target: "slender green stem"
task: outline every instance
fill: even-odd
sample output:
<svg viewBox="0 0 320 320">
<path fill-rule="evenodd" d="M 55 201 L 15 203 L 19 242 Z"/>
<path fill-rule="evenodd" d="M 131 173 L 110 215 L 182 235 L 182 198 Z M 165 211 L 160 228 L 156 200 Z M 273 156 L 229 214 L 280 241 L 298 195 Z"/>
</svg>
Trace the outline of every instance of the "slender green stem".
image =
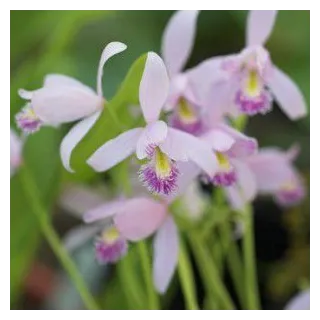
<svg viewBox="0 0 320 320">
<path fill-rule="evenodd" d="M 178 266 L 179 276 L 183 291 L 186 304 L 188 310 L 197 310 L 199 309 L 198 305 L 194 281 L 194 277 L 192 273 L 192 268 L 189 256 L 183 239 L 180 239 L 179 252 L 179 261 Z"/>
<path fill-rule="evenodd" d="M 152 310 L 158 310 L 159 308 L 159 299 L 157 294 L 155 291 L 153 283 L 151 267 L 151 263 L 149 258 L 147 246 L 145 242 L 146 241 L 141 241 L 137 244 L 138 246 L 141 260 L 142 264 L 144 278 L 147 289 L 147 293 L 149 302 L 149 309 Z"/>
<path fill-rule="evenodd" d="M 243 263 L 242 263 L 239 250 L 235 242 L 232 238 L 232 234 L 231 227 L 229 221 L 225 221 L 221 226 L 221 234 L 225 241 L 229 241 L 226 250 L 227 265 L 231 275 L 234 285 L 236 292 L 242 307 L 245 308 L 245 294 L 244 290 L 243 271 Z"/>
<path fill-rule="evenodd" d="M 57 257 L 73 282 L 81 297 L 87 309 L 93 310 L 97 310 L 99 309 L 93 297 L 89 291 L 83 279 L 72 260 L 68 254 L 66 250 L 62 244 L 57 234 L 53 228 L 50 222 L 49 217 L 46 211 L 41 204 L 37 188 L 31 174 L 27 171 L 27 167 L 25 165 L 20 171 L 21 180 L 23 187 L 33 209 L 33 211 L 37 218 L 42 232 Z"/>
<path fill-rule="evenodd" d="M 197 235 L 193 235 L 189 238 L 198 266 L 199 270 L 202 275 L 204 284 L 206 285 L 208 293 L 212 294 L 212 296 L 219 300 L 219 305 L 226 309 L 236 309 L 231 298 L 220 277 L 216 266 L 206 247 L 205 243 L 200 240 Z"/>
<path fill-rule="evenodd" d="M 255 256 L 254 236 L 253 221 L 253 214 L 251 206 L 248 204 L 244 213 L 245 225 L 245 230 L 243 242 L 244 258 L 245 277 L 246 285 L 246 293 L 247 303 L 248 309 L 253 310 L 260 309 L 260 301 L 258 288 L 257 283 L 256 261 Z"/>
</svg>

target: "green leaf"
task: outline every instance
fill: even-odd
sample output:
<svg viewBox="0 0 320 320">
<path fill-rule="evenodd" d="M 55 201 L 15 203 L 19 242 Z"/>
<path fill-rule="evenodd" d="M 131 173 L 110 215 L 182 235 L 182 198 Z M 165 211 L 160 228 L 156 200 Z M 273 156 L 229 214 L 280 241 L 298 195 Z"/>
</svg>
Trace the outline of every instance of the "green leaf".
<svg viewBox="0 0 320 320">
<path fill-rule="evenodd" d="M 147 55 L 145 54 L 134 62 L 119 90 L 113 99 L 107 103 L 98 120 L 74 150 L 71 159 L 71 165 L 79 175 L 83 174 L 89 170 L 91 170 L 86 163 L 86 160 L 101 146 L 107 141 L 113 138 L 121 132 L 127 130 L 133 126 L 135 120 L 133 118 L 130 114 L 130 106 L 139 104 L 139 87 L 145 65 Z"/>
</svg>

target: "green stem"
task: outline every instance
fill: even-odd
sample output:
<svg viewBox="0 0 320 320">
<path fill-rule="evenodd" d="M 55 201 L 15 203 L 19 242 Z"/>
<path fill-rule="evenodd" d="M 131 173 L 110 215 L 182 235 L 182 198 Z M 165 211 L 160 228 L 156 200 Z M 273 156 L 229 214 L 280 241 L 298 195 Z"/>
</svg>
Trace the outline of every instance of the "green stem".
<svg viewBox="0 0 320 320">
<path fill-rule="evenodd" d="M 192 272 L 192 268 L 186 246 L 182 239 L 180 239 L 179 250 L 179 259 L 178 266 L 179 276 L 183 291 L 186 305 L 189 310 L 197 310 L 199 309 L 197 301 L 194 279 Z"/>
<path fill-rule="evenodd" d="M 242 307 L 245 308 L 245 296 L 243 278 L 243 263 L 242 263 L 239 250 L 235 242 L 232 238 L 232 233 L 229 221 L 227 221 L 221 225 L 221 231 L 222 237 L 226 240 L 224 241 L 229 241 L 228 246 L 226 250 L 227 265 L 231 275 L 235 289 Z"/>
<path fill-rule="evenodd" d="M 146 243 L 144 241 L 140 241 L 137 245 L 138 245 L 141 261 L 142 262 L 143 274 L 145 279 L 145 283 L 147 288 L 147 292 L 149 303 L 149 309 L 152 310 L 158 310 L 159 308 L 159 301 L 157 293 L 155 292 L 153 283 L 151 267 L 151 263 L 149 259 L 148 251 Z"/>
<path fill-rule="evenodd" d="M 29 200 L 35 214 L 38 220 L 41 230 L 52 249 L 55 254 L 70 277 L 73 282 L 83 301 L 87 309 L 92 310 L 97 310 L 99 309 L 94 299 L 88 289 L 83 279 L 72 260 L 68 254 L 66 250 L 62 244 L 57 234 L 53 228 L 50 222 L 49 217 L 47 213 L 40 202 L 37 188 L 30 173 L 28 173 L 26 165 L 20 170 L 21 181 L 26 194 Z"/>
<path fill-rule="evenodd" d="M 198 265 L 199 270 L 202 275 L 204 284 L 206 285 L 208 293 L 217 299 L 222 307 L 230 310 L 235 309 L 233 302 L 228 292 L 219 276 L 217 268 L 209 252 L 206 247 L 205 243 L 200 241 L 200 239 L 195 235 L 190 236 L 190 243 L 193 249 L 194 254 Z"/>
<path fill-rule="evenodd" d="M 247 205 L 244 213 L 245 225 L 245 230 L 243 242 L 244 258 L 245 277 L 246 285 L 246 293 L 248 309 L 253 310 L 260 310 L 260 302 L 259 293 L 257 285 L 256 261 L 255 254 L 254 238 L 253 219 L 253 214 L 251 206 Z"/>
</svg>

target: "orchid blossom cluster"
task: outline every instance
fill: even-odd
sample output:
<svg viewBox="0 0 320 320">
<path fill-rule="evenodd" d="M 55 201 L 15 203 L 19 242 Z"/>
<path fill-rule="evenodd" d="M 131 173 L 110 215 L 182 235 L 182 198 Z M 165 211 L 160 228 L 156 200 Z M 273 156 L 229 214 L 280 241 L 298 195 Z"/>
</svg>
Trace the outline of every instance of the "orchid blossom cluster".
<svg viewBox="0 0 320 320">
<path fill-rule="evenodd" d="M 127 253 L 129 241 L 134 242 L 154 235 L 154 251 L 153 274 L 155 286 L 160 293 L 166 292 L 178 261 L 179 243 L 178 229 L 170 212 L 170 204 L 187 192 L 187 188 L 199 178 L 210 184 L 223 189 L 232 209 L 240 210 L 260 193 L 272 195 L 279 204 L 285 206 L 295 205 L 304 198 L 305 192 L 302 179 L 293 163 L 299 153 L 297 145 L 285 152 L 275 147 L 259 149 L 256 138 L 247 136 L 232 125 L 238 117 L 251 116 L 271 112 L 274 99 L 290 119 L 295 120 L 306 115 L 306 104 L 300 91 L 292 80 L 272 63 L 270 54 L 264 46 L 275 23 L 276 11 L 253 11 L 249 13 L 246 34 L 246 46 L 241 52 L 231 55 L 211 58 L 188 70 L 184 69 L 195 40 L 198 11 L 179 11 L 173 15 L 167 26 L 163 36 L 161 56 L 154 52 L 148 52 L 139 89 L 139 99 L 144 125 L 123 132 L 99 147 L 86 161 L 97 172 L 107 171 L 134 154 L 141 167 L 135 172 L 146 189 L 146 194 L 109 201 L 86 212 L 83 218 L 88 227 L 73 233 L 73 246 L 96 236 L 95 251 L 97 261 L 102 264 L 117 262 Z M 98 69 L 96 92 L 73 78 L 62 75 L 49 75 L 45 78 L 43 87 L 33 91 L 20 90 L 19 95 L 27 101 L 25 107 L 16 116 L 17 126 L 27 134 L 37 132 L 43 125 L 56 126 L 65 123 L 80 120 L 63 139 L 60 151 L 63 164 L 68 171 L 73 172 L 70 161 L 73 150 L 95 124 L 103 109 L 108 107 L 102 91 L 103 66 L 111 58 L 127 49 L 126 45 L 118 41 L 107 44 L 102 53 Z M 16 135 L 11 133 L 11 166 L 13 171 L 21 162 L 21 144 Z"/>
</svg>

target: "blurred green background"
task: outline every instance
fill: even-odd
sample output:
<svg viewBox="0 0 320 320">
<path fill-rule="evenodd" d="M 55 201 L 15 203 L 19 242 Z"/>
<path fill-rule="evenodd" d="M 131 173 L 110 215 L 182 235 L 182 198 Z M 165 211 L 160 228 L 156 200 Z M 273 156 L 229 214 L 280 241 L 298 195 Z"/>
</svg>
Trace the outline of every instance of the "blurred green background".
<svg viewBox="0 0 320 320">
<path fill-rule="evenodd" d="M 114 58 L 105 67 L 103 85 L 106 98 L 112 97 L 133 61 L 142 54 L 150 50 L 160 52 L 162 32 L 173 11 L 11 11 L 11 126 L 15 129 L 14 116 L 24 103 L 17 95 L 17 88 L 33 89 L 41 86 L 43 78 L 47 73 L 63 73 L 77 78 L 87 85 L 95 87 L 97 67 L 102 49 L 109 41 L 120 41 L 128 44 L 128 51 Z M 72 288 L 64 282 L 64 297 L 69 300 L 63 305 L 62 299 L 52 297 L 52 282 L 57 282 L 55 276 L 56 263 L 49 250 L 41 240 L 37 223 L 34 219 L 21 187 L 18 174 L 11 179 L 11 308 L 42 308 L 45 302 L 43 297 L 51 294 L 51 308 L 70 307 L 73 302 L 75 308 L 79 307 L 79 302 Z M 54 214 L 54 220 L 58 230 L 62 235 L 74 222 L 67 221 L 57 204 L 57 198 L 65 183 L 79 178 L 66 174 L 61 165 L 58 150 L 63 134 L 67 132 L 67 126 L 62 131 L 47 127 L 29 138 L 23 155 L 35 178 L 41 194 L 41 198 L 47 209 Z M 303 92 L 309 105 L 310 95 L 310 11 L 281 11 L 278 16 L 274 31 L 267 45 L 274 63 L 286 72 L 296 81 Z M 277 266 L 262 276 L 268 284 L 265 289 L 266 293 L 266 308 L 279 307 L 287 300 L 294 290 L 293 282 L 297 272 L 302 279 L 308 279 L 309 271 L 309 224 L 308 219 L 309 211 L 307 202 L 303 207 L 278 223 L 285 228 L 288 242 L 287 247 L 292 248 L 292 241 L 296 246 L 298 241 L 298 251 L 294 251 L 294 264 L 299 266 L 299 270 L 288 271 L 292 265 L 292 254 L 289 258 L 285 253 L 277 260 Z M 199 17 L 195 46 L 187 67 L 193 67 L 204 59 L 212 56 L 237 52 L 243 48 L 247 11 L 202 11 Z M 282 113 L 278 107 L 274 111 L 266 116 L 257 116 L 249 121 L 248 132 L 258 138 L 261 146 L 275 145 L 287 148 L 294 142 L 299 142 L 302 148 L 298 163 L 300 169 L 308 176 L 309 168 L 309 116 L 297 122 L 290 122 Z M 83 270 L 93 270 L 94 266 L 86 265 L 86 254 L 90 254 L 90 248 L 78 255 L 77 259 L 83 262 Z M 113 299 L 109 298 L 106 308 L 126 308 L 115 304 L 117 295 L 115 293 Z M 281 288 L 279 283 L 285 273 L 288 278 Z M 262 262 L 263 268 L 268 270 L 268 262 Z M 301 209 L 304 215 L 301 223 Z M 273 245 L 277 247 L 277 241 Z"/>
</svg>

